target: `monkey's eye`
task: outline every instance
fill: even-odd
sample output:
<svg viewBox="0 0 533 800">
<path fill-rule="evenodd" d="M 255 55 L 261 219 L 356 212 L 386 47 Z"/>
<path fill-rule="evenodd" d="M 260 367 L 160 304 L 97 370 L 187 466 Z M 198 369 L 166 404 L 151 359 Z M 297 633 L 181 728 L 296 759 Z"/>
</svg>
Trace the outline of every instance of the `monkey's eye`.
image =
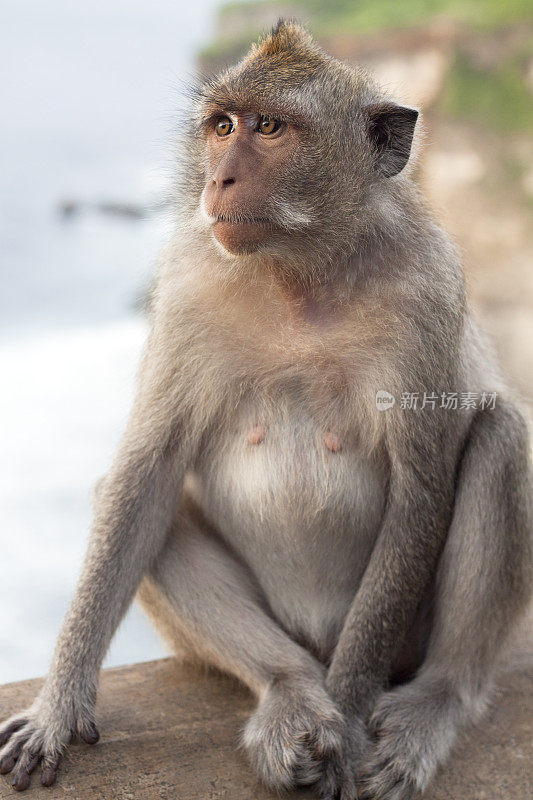
<svg viewBox="0 0 533 800">
<path fill-rule="evenodd" d="M 265 135 L 271 135 L 277 132 L 281 127 L 281 122 L 273 118 L 266 116 L 261 116 L 258 123 L 256 130 L 261 133 Z"/>
<path fill-rule="evenodd" d="M 234 126 L 231 120 L 227 117 L 220 117 L 216 122 L 215 129 L 218 136 L 222 137 L 226 136 L 234 131 Z"/>
</svg>

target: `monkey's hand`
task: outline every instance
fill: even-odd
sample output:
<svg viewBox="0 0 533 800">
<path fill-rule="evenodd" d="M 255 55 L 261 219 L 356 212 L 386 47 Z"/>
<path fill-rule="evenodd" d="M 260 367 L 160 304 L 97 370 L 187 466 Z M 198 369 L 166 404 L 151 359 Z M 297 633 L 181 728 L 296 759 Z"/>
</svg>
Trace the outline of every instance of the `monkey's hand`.
<svg viewBox="0 0 533 800">
<path fill-rule="evenodd" d="M 277 790 L 293 788 L 297 785 L 313 784 L 320 778 L 323 760 L 341 752 L 344 732 L 344 721 L 341 714 L 328 696 L 321 681 L 309 679 L 282 678 L 275 681 L 268 689 L 246 727 L 244 734 L 244 745 L 255 768 L 265 783 Z"/>
<path fill-rule="evenodd" d="M 78 734 L 86 743 L 93 744 L 98 741 L 99 735 L 94 722 L 93 702 L 85 702 L 79 697 L 74 697 L 67 691 L 61 693 L 48 691 L 46 685 L 41 693 L 27 710 L 13 716 L 0 726 L 0 773 L 4 774 L 13 771 L 12 785 L 20 792 L 30 786 L 31 774 L 41 761 L 42 774 L 41 781 L 44 786 L 51 786 L 55 780 L 61 754 L 74 735 Z"/>
<path fill-rule="evenodd" d="M 342 670 L 335 675 L 330 668 L 326 681 L 326 687 L 330 696 L 344 715 L 345 723 L 345 733 L 342 751 L 331 754 L 323 763 L 322 774 L 317 786 L 320 797 L 324 800 L 355 800 L 359 797 L 357 789 L 361 770 L 368 757 L 371 745 L 366 729 L 366 721 L 382 691 L 378 684 L 362 676 L 355 677 L 349 672 L 346 676 Z"/>
<path fill-rule="evenodd" d="M 358 800 L 357 787 L 359 771 L 367 755 L 370 744 L 362 720 L 355 716 L 346 719 L 345 733 L 342 751 L 330 754 L 323 762 L 321 776 L 317 783 L 318 794 L 324 800 Z"/>
</svg>

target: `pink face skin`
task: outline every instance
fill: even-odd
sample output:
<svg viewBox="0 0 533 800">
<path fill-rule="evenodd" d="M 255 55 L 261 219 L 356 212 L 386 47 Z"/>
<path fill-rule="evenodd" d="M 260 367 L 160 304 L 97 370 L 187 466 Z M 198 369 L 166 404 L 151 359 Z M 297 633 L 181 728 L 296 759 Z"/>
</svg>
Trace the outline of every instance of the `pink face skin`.
<svg viewBox="0 0 533 800">
<path fill-rule="evenodd" d="M 289 125 L 269 117 L 256 114 L 233 115 L 222 111 L 214 116 L 207 132 L 207 147 L 209 176 L 202 194 L 203 210 L 211 219 L 213 234 L 218 241 L 228 252 L 236 254 L 253 252 L 276 231 L 268 212 L 269 202 L 273 199 L 274 179 L 279 180 L 290 160 L 297 142 L 295 130 Z"/>
</svg>

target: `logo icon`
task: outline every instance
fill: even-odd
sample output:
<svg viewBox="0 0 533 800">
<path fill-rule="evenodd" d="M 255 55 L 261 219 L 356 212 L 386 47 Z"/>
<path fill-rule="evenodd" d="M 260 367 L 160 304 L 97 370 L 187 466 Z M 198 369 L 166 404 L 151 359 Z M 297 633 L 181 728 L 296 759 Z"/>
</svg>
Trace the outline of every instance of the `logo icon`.
<svg viewBox="0 0 533 800">
<path fill-rule="evenodd" d="M 395 402 L 394 396 L 385 390 L 377 390 L 375 400 L 376 406 L 379 411 L 385 411 L 389 409 L 394 406 Z"/>
</svg>

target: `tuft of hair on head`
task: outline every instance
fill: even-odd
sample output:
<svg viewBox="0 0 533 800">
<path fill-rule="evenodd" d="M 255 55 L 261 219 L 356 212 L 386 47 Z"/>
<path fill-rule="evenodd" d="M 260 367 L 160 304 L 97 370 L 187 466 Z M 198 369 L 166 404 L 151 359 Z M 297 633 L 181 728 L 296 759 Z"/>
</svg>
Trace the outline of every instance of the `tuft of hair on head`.
<svg viewBox="0 0 533 800">
<path fill-rule="evenodd" d="M 257 50 L 264 56 L 275 55 L 287 50 L 292 50 L 303 47 L 311 47 L 315 44 L 311 36 L 301 23 L 295 19 L 291 19 L 279 18 L 269 33 L 261 38 L 257 46 Z"/>
<path fill-rule="evenodd" d="M 270 72 L 275 70 L 278 78 L 282 80 L 306 80 L 321 71 L 328 60 L 327 56 L 303 25 L 296 20 L 280 18 L 270 32 L 261 36 L 257 42 L 252 43 L 251 48 L 238 67 L 246 71 L 247 79 L 254 81 L 251 72 L 260 70 L 259 78 L 263 83 L 265 79 L 265 68 Z"/>
<path fill-rule="evenodd" d="M 270 32 L 263 35 L 258 41 L 251 44 L 251 48 L 239 63 L 207 81 L 200 93 L 202 99 L 213 105 L 230 110 L 250 108 L 251 99 L 257 107 L 262 105 L 268 93 L 277 97 L 291 88 L 299 87 L 324 73 L 325 69 L 331 60 L 302 25 L 294 20 L 280 19 Z"/>
</svg>

